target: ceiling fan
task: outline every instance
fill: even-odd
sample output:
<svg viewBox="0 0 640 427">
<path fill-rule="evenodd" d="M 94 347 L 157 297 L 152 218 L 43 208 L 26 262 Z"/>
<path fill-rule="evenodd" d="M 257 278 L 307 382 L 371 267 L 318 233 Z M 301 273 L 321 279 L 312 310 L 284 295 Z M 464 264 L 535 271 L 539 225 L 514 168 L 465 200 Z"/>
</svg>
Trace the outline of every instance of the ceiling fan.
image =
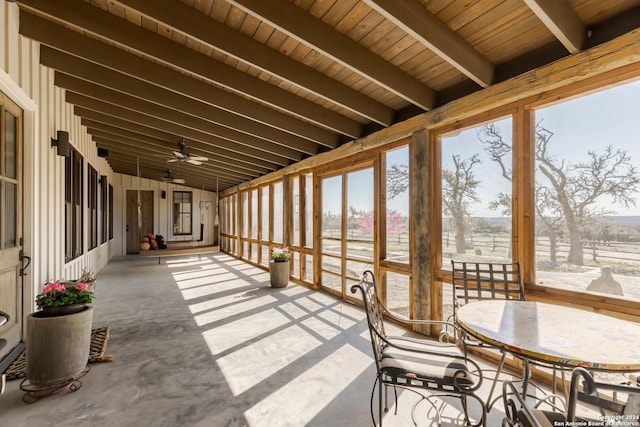
<svg viewBox="0 0 640 427">
<path fill-rule="evenodd" d="M 168 174 L 161 178 L 163 182 L 171 183 L 176 184 L 185 184 L 185 180 L 180 178 L 176 178 L 172 176 L 172 170 L 168 168 L 167 173 Z"/>
<path fill-rule="evenodd" d="M 170 162 L 186 162 L 195 165 L 201 165 L 203 161 L 208 161 L 208 157 L 198 156 L 192 156 L 186 151 L 187 145 L 183 138 L 178 144 L 180 151 L 173 151 L 174 158 L 167 161 Z"/>
</svg>

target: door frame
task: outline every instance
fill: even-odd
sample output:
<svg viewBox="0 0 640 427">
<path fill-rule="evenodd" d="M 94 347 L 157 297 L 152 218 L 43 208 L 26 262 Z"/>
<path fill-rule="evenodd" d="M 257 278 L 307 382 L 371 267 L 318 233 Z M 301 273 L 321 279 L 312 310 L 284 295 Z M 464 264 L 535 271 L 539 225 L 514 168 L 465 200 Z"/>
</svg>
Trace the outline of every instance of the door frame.
<svg viewBox="0 0 640 427">
<path fill-rule="evenodd" d="M 22 211 L 21 219 L 22 249 L 24 254 L 32 257 L 32 262 L 29 267 L 27 276 L 21 276 L 22 304 L 20 317 L 22 342 L 26 336 L 26 316 L 35 309 L 35 297 L 37 293 L 35 277 L 39 277 L 41 268 L 35 256 L 40 250 L 39 240 L 35 238 L 34 231 L 37 219 L 36 214 L 39 203 L 37 197 L 40 191 L 36 187 L 35 167 L 36 145 L 37 136 L 40 132 L 39 125 L 38 105 L 4 70 L 0 68 L 0 91 L 22 110 L 22 167 L 21 171 Z M 21 345 L 14 349 L 14 354 L 21 349 Z M 13 354 L 9 353 L 6 360 L 11 360 Z"/>
<path fill-rule="evenodd" d="M 124 200 L 123 207 L 123 252 L 125 255 L 139 253 L 139 251 L 134 253 L 133 252 L 129 253 L 127 251 L 128 233 L 126 229 L 128 220 L 127 216 L 128 212 L 128 196 L 129 192 L 136 192 L 140 191 L 142 193 L 146 192 L 151 193 L 151 206 L 152 212 L 151 217 L 152 225 L 152 230 L 156 230 L 156 217 L 157 219 L 156 210 L 157 210 L 155 192 L 153 188 L 128 188 L 123 192 L 123 196 Z"/>
</svg>

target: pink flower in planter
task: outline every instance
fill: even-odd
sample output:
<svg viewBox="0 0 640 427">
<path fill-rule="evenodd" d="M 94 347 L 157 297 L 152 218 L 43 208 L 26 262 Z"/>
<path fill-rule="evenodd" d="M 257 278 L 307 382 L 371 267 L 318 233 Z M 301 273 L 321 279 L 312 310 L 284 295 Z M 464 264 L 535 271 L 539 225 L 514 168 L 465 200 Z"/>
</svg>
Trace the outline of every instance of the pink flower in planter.
<svg viewBox="0 0 640 427">
<path fill-rule="evenodd" d="M 94 298 L 93 292 L 88 290 L 89 286 L 87 283 L 78 282 L 75 286 L 70 286 L 68 290 L 63 284 L 58 281 L 46 283 L 41 294 L 36 295 L 36 304 L 39 308 L 65 306 L 79 304 L 90 304 Z"/>
<path fill-rule="evenodd" d="M 65 286 L 58 282 L 53 282 L 55 283 L 50 283 L 45 286 L 42 293 L 46 293 L 54 291 L 63 292 L 65 291 Z"/>
</svg>

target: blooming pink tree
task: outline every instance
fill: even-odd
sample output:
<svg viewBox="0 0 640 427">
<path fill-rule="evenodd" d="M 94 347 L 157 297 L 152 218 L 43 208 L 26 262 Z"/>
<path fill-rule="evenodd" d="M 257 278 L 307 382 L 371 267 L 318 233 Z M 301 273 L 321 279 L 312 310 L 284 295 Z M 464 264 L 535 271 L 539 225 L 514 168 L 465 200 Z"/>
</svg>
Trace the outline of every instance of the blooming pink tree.
<svg viewBox="0 0 640 427">
<path fill-rule="evenodd" d="M 399 236 L 407 230 L 406 219 L 401 213 L 395 210 L 390 210 L 388 209 L 386 213 L 386 223 L 387 235 L 397 235 Z M 364 234 L 373 234 L 373 211 L 363 213 L 357 220 L 356 223 L 360 230 Z"/>
<path fill-rule="evenodd" d="M 373 216 L 373 211 L 369 211 L 364 213 L 359 217 L 357 218 L 356 223 L 359 228 L 363 234 L 373 235 L 373 223 L 374 225 Z"/>
<path fill-rule="evenodd" d="M 398 234 L 399 240 L 401 234 L 407 231 L 407 225 L 404 216 L 399 212 L 395 210 L 387 210 L 386 223 L 387 232 L 387 236 L 394 235 Z"/>
</svg>

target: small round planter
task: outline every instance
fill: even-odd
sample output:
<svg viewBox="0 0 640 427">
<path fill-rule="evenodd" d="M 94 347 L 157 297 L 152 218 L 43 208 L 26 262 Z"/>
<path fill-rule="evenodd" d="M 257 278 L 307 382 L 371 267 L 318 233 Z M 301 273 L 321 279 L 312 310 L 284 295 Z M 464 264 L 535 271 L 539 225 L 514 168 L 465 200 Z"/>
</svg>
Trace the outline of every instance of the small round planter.
<svg viewBox="0 0 640 427">
<path fill-rule="evenodd" d="M 93 312 L 93 307 L 85 306 L 81 311 L 71 314 L 66 314 L 48 317 L 41 311 L 28 315 L 26 324 L 27 332 L 26 355 L 26 376 L 32 385 L 45 386 L 67 380 L 79 374 L 86 366 L 89 358 Z"/>
<path fill-rule="evenodd" d="M 290 271 L 289 260 L 272 260 L 270 263 L 270 283 L 271 287 L 278 288 L 282 288 L 288 286 L 289 280 L 289 275 Z"/>
</svg>

